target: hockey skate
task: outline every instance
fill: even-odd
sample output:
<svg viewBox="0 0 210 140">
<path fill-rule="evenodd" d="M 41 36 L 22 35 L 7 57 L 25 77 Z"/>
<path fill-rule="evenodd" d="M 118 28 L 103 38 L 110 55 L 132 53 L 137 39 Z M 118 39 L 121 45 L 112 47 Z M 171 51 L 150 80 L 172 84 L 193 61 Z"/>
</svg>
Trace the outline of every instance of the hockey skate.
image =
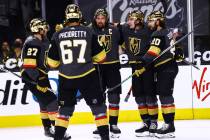
<svg viewBox="0 0 210 140">
<path fill-rule="evenodd" d="M 149 136 L 149 124 L 143 122 L 143 124 L 142 122 L 140 128 L 135 130 L 136 136 L 137 137 L 144 137 Z"/>
<path fill-rule="evenodd" d="M 117 125 L 110 125 L 110 130 L 111 138 L 119 138 L 121 133 L 121 131 L 118 127 Z"/>
<path fill-rule="evenodd" d="M 67 133 L 65 133 L 63 140 L 70 140 L 71 138 L 71 136 Z"/>
<path fill-rule="evenodd" d="M 155 137 L 155 134 L 157 130 L 158 125 L 157 122 L 151 122 L 151 123 L 149 127 L 149 136 L 151 137 Z"/>
<path fill-rule="evenodd" d="M 54 137 L 54 133 L 55 133 L 53 129 L 51 128 L 53 127 L 44 127 L 44 135 L 47 137 Z"/>
<path fill-rule="evenodd" d="M 99 133 L 98 129 L 97 129 L 93 131 L 93 137 L 96 139 L 100 139 L 101 138 Z"/>
<path fill-rule="evenodd" d="M 156 137 L 161 139 L 162 138 L 175 138 L 175 133 L 174 135 L 175 129 L 175 127 L 173 123 L 168 124 L 164 123 L 162 127 L 163 128 L 158 129 L 156 132 Z"/>
</svg>

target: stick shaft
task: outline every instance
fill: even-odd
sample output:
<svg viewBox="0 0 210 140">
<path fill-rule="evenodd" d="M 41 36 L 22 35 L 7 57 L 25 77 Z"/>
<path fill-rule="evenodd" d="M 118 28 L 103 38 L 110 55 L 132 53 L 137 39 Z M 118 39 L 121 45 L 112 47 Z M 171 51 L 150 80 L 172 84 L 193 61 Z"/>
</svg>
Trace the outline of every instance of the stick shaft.
<svg viewBox="0 0 210 140">
<path fill-rule="evenodd" d="M 5 72 L 10 73 L 21 79 L 22 79 L 22 77 L 14 72 L 8 70 L 2 67 L 0 67 L 0 70 Z M 37 83 L 32 81 L 27 80 L 25 81 L 34 85 L 37 85 Z M 53 89 L 49 88 L 48 87 L 48 91 L 53 92 L 55 95 L 56 93 Z"/>
<path fill-rule="evenodd" d="M 198 70 L 200 70 L 200 68 L 195 65 L 191 62 L 187 61 L 188 60 L 183 59 L 183 62 L 187 64 L 192 66 Z"/>
</svg>

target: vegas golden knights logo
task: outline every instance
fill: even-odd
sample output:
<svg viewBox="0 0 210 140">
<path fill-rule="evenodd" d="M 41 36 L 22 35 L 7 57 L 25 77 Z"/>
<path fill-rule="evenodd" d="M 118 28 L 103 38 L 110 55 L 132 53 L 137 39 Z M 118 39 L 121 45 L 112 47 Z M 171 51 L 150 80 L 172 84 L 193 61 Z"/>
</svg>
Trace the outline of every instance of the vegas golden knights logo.
<svg viewBox="0 0 210 140">
<path fill-rule="evenodd" d="M 103 47 L 105 51 L 105 52 L 109 52 L 111 49 L 111 44 L 112 46 L 111 41 L 111 35 L 98 35 L 98 41 L 101 46 L 103 46 Z"/>
<path fill-rule="evenodd" d="M 129 37 L 129 48 L 131 52 L 135 55 L 138 55 L 140 51 L 140 47 L 141 39 L 138 39 L 133 37 Z"/>
</svg>

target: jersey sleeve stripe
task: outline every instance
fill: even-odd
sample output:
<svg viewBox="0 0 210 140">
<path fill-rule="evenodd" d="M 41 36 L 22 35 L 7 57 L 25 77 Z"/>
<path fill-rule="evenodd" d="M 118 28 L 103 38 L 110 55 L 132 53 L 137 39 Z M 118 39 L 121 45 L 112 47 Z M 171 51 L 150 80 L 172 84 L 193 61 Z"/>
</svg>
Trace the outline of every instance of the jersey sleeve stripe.
<svg viewBox="0 0 210 140">
<path fill-rule="evenodd" d="M 157 57 L 159 55 L 151 51 L 148 51 L 147 54 L 149 54 L 149 55 Z"/>
<path fill-rule="evenodd" d="M 57 68 L 60 64 L 60 62 L 56 60 L 50 59 L 52 58 L 47 57 L 47 64 L 52 68 Z"/>
<path fill-rule="evenodd" d="M 148 49 L 148 53 L 154 56 L 154 55 L 157 56 L 159 55 L 161 51 L 160 48 L 159 48 L 155 46 L 150 46 L 149 51 Z"/>
<path fill-rule="evenodd" d="M 37 67 L 37 60 L 35 59 L 24 59 L 23 62 L 23 68 L 33 68 Z"/>
<path fill-rule="evenodd" d="M 93 56 L 92 60 L 93 58 L 93 62 L 100 63 L 101 63 L 105 60 L 106 56 L 106 52 L 104 50 L 102 51 L 94 56 Z"/>
</svg>

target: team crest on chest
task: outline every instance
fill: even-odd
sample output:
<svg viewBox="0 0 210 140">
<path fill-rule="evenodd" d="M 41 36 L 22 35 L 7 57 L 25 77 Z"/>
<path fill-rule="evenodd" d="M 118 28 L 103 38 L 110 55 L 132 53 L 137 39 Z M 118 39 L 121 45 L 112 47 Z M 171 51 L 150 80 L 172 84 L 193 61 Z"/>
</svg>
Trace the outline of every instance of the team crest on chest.
<svg viewBox="0 0 210 140">
<path fill-rule="evenodd" d="M 103 46 L 103 47 L 105 51 L 105 52 L 109 52 L 111 49 L 111 44 L 112 46 L 111 41 L 111 35 L 98 35 L 98 41 L 101 46 Z"/>
<path fill-rule="evenodd" d="M 132 37 L 129 37 L 129 48 L 131 52 L 135 55 L 139 54 L 140 52 L 140 47 L 141 39 L 136 38 Z"/>
</svg>

